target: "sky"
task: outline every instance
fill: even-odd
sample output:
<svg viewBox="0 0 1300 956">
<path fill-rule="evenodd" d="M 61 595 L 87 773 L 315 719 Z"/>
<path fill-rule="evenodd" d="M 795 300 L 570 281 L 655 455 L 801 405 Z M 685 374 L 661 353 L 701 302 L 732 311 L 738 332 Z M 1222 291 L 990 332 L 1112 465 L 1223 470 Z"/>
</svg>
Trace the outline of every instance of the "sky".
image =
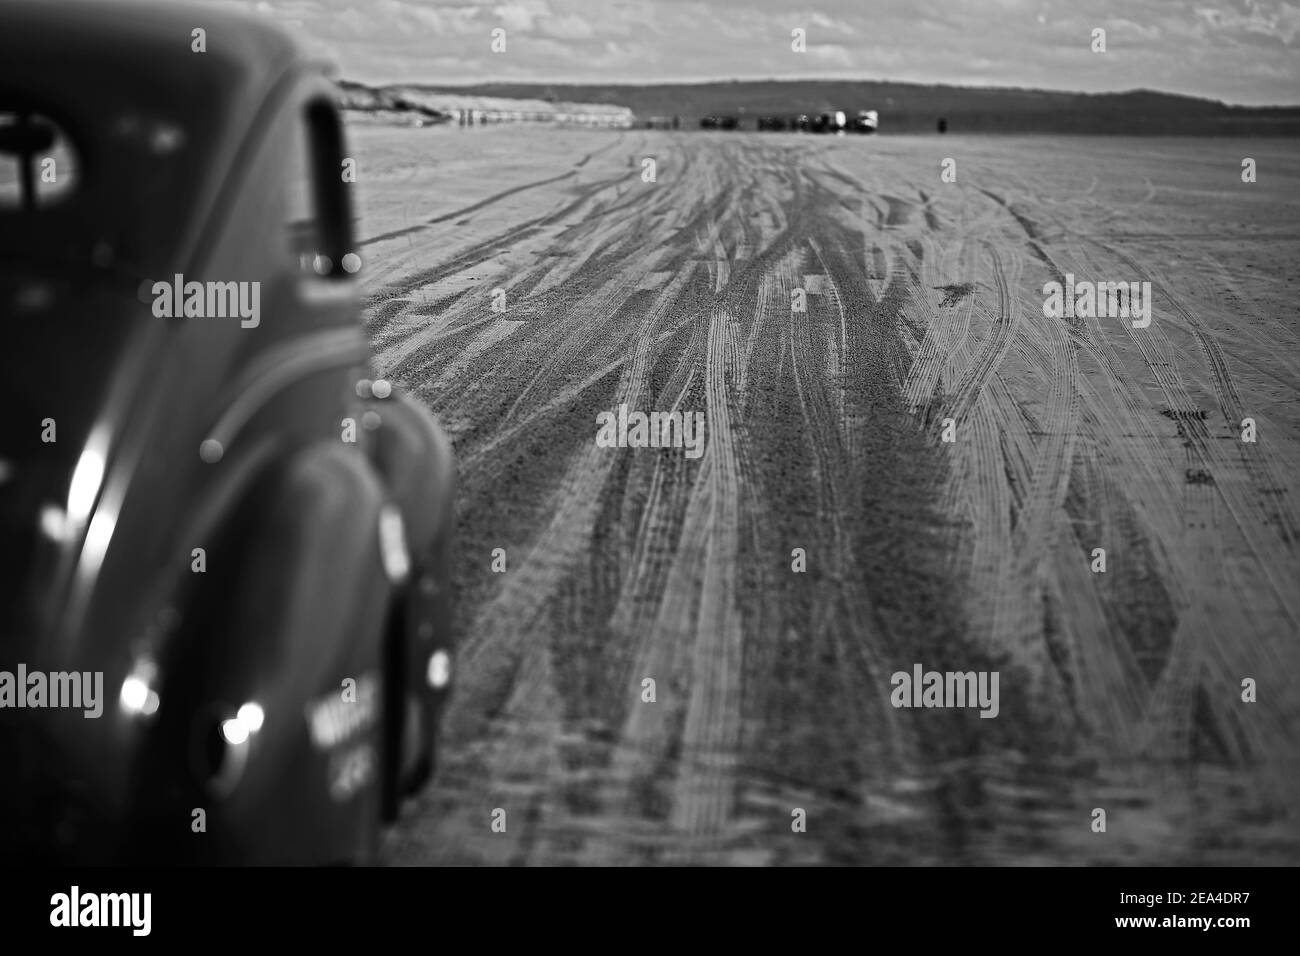
<svg viewBox="0 0 1300 956">
<path fill-rule="evenodd" d="M 370 83 L 419 82 L 456 85 L 495 82 L 669 83 L 726 79 L 841 78 L 1100 92 L 1146 88 L 1250 105 L 1300 104 L 1300 0 L 807 0 L 283 0 L 183 0 L 192 3 L 243 9 L 273 17 L 338 66 L 340 77 Z M 504 28 L 505 51 L 492 52 L 492 31 Z M 1105 29 L 1105 52 L 1093 52 L 1093 30 Z M 804 30 L 806 51 L 792 50 L 794 29 Z"/>
</svg>

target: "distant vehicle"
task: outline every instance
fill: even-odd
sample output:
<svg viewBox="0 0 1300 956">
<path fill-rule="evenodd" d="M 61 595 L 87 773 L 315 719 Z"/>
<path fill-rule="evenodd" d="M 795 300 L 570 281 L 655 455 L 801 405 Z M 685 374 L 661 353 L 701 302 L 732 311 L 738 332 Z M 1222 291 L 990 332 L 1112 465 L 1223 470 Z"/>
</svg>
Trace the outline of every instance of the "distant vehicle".
<svg viewBox="0 0 1300 956">
<path fill-rule="evenodd" d="M 811 128 L 814 133 L 833 133 L 840 134 L 844 133 L 847 127 L 847 115 L 842 111 L 824 111 L 814 119 Z"/>
<path fill-rule="evenodd" d="M 0 308 L 5 320 L 0 397 L 9 424 L 0 440 L 0 534 L 9 561 L 0 581 L 0 860 L 60 862 L 308 863 L 367 862 L 376 856 L 381 827 L 433 772 L 438 722 L 451 679 L 449 600 L 455 466 L 449 442 L 425 407 L 372 377 L 353 274 L 359 266 L 336 90 L 321 68 L 267 19 L 173 6 L 7 0 L 0 8 Z M 205 55 L 190 51 L 196 22 L 208 31 Z M 46 168 L 56 170 L 60 195 L 46 195 Z M 15 673 L 28 703 L 14 709 Z"/>
<path fill-rule="evenodd" d="M 861 110 L 856 113 L 852 121 L 852 128 L 855 132 L 865 134 L 871 134 L 877 132 L 878 128 L 878 113 L 874 110 Z"/>
<path fill-rule="evenodd" d="M 811 124 L 810 117 L 806 114 L 799 114 L 791 119 L 790 128 L 800 132 L 805 132 L 809 131 Z"/>
<path fill-rule="evenodd" d="M 739 122 L 737 117 L 731 115 L 717 116 L 710 115 L 701 119 L 700 126 L 706 129 L 711 129 L 734 130 L 738 128 Z"/>
<path fill-rule="evenodd" d="M 778 116 L 760 116 L 757 121 L 757 128 L 762 131 L 783 131 L 786 127 L 786 121 L 784 117 Z"/>
</svg>

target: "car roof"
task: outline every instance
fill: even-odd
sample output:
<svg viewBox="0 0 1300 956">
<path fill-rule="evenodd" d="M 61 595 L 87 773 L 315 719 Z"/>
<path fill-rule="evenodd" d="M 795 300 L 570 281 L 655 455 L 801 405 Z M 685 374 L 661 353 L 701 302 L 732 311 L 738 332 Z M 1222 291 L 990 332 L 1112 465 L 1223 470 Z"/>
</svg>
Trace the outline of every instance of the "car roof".
<svg viewBox="0 0 1300 956">
<path fill-rule="evenodd" d="M 136 237 L 173 251 L 178 259 L 186 258 L 208 211 L 219 201 L 224 182 L 238 170 L 250 132 L 269 121 L 265 107 L 301 76 L 324 75 L 324 64 L 309 58 L 297 43 L 265 15 L 252 16 L 199 5 L 123 0 L 0 0 L 0 110 L 25 109 L 48 116 L 65 131 L 84 162 L 82 202 L 71 201 L 28 222 L 21 235 L 0 236 L 0 253 L 15 244 L 44 250 L 43 242 L 61 244 L 66 236 L 130 231 L 142 205 L 123 183 L 149 191 L 145 212 L 167 221 L 161 226 L 136 223 Z M 137 131 L 170 124 L 183 126 L 184 145 L 164 178 L 151 167 L 133 165 L 144 152 L 130 153 L 118 144 L 139 142 Z M 192 30 L 205 30 L 205 52 L 192 51 Z"/>
<path fill-rule="evenodd" d="M 300 45 L 266 16 L 252 16 L 209 6 L 133 0 L 5 0 L 0 6 L 0 46 L 7 54 L 0 58 L 0 82 L 22 88 L 24 63 L 38 56 L 45 61 L 43 85 L 50 73 L 57 76 L 61 62 L 78 73 L 90 61 L 106 67 L 140 61 L 166 60 L 179 52 L 218 60 L 226 73 L 240 79 L 224 91 L 231 99 L 264 97 L 287 68 L 309 62 Z M 206 33 L 206 53 L 191 53 L 191 30 L 202 27 Z"/>
</svg>

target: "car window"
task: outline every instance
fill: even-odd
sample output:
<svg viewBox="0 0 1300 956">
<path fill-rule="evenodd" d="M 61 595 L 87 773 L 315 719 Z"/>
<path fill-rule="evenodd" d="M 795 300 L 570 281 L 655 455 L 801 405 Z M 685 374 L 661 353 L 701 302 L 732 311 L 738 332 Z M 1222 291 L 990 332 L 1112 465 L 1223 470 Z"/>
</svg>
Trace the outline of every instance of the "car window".
<svg viewBox="0 0 1300 956">
<path fill-rule="evenodd" d="M 68 137 L 61 127 L 45 116 L 37 113 L 0 110 L 0 209 L 40 209 L 57 202 L 74 188 L 78 174 L 75 155 Z"/>
<path fill-rule="evenodd" d="M 342 133 L 334 107 L 326 101 L 314 100 L 295 116 L 290 133 L 289 156 L 289 190 L 286 207 L 286 231 L 290 253 L 300 272 L 324 278 L 345 277 L 356 270 L 357 258 L 352 255 L 350 217 L 347 196 L 340 172 L 342 157 Z"/>
<path fill-rule="evenodd" d="M 290 252 L 302 273 L 313 273 L 315 266 L 315 257 L 321 253 L 321 230 L 313 195 L 311 151 L 311 139 L 305 116 L 296 114 L 291 126 L 288 155 L 288 193 L 286 197 L 286 233 Z"/>
<path fill-rule="evenodd" d="M 38 100 L 0 90 L 0 269 L 29 275 L 33 270 L 85 270 L 103 280 L 138 280 L 170 266 L 181 252 L 180 239 L 185 235 L 195 198 L 200 195 L 219 132 L 220 114 L 204 114 L 200 124 L 175 103 L 148 100 L 133 87 L 104 83 L 81 100 L 65 99 L 56 92 Z"/>
</svg>

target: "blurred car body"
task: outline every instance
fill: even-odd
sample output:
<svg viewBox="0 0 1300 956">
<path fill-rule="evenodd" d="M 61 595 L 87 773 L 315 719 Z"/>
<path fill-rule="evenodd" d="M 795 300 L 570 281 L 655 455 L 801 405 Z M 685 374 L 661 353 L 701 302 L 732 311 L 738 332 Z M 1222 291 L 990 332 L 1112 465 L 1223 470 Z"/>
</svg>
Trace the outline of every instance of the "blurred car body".
<svg viewBox="0 0 1300 956">
<path fill-rule="evenodd" d="M 202 8 L 13 0 L 0 7 L 0 302 L 7 338 L 0 362 L 6 421 L 0 449 L 0 528 L 6 571 L 0 582 L 0 670 L 102 676 L 101 715 L 48 707 L 0 707 L 0 758 L 8 776 L 0 798 L 0 855 L 10 861 L 288 863 L 373 860 L 381 826 L 432 772 L 438 719 L 451 678 L 449 567 L 455 468 L 450 444 L 424 407 L 374 378 L 357 302 L 350 194 L 339 173 L 346 157 L 333 84 L 269 21 Z M 260 315 L 230 315 L 220 290 L 253 290 Z M 62 195 L 44 196 L 44 160 L 56 154 Z M 171 289 L 182 312 L 160 318 Z"/>
</svg>

